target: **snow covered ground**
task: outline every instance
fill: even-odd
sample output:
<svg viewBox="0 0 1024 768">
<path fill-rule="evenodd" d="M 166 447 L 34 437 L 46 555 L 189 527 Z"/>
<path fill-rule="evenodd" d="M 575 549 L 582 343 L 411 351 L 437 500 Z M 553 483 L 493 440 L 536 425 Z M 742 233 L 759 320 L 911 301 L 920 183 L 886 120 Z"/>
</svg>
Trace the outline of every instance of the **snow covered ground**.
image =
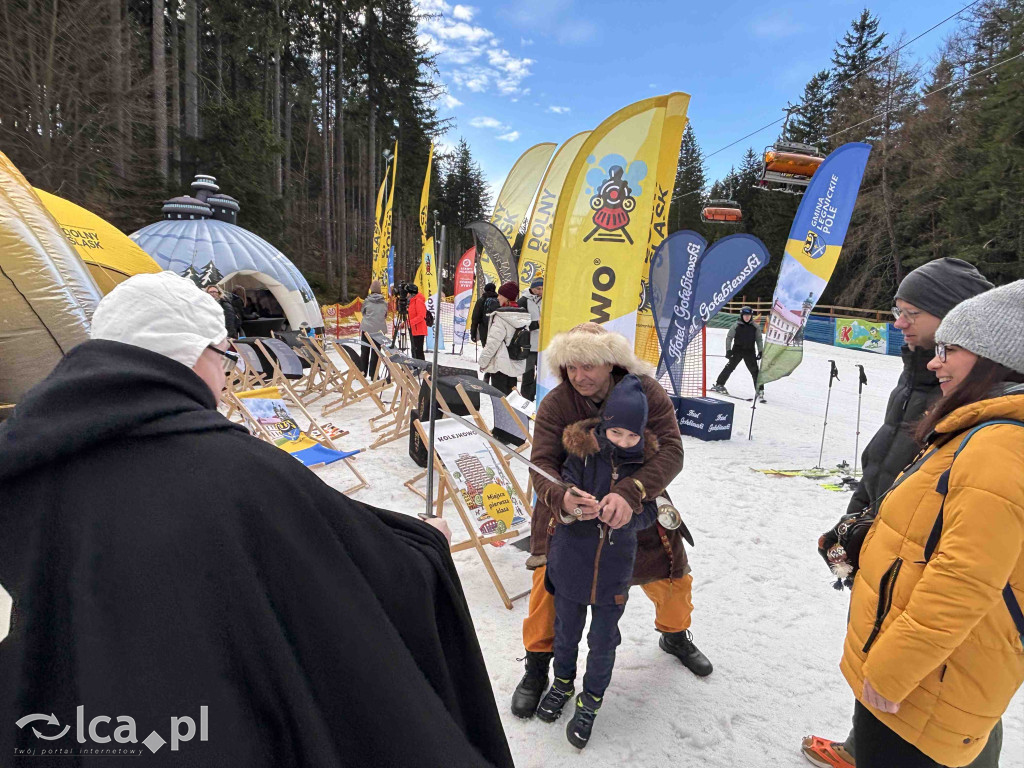
<svg viewBox="0 0 1024 768">
<path fill-rule="evenodd" d="M 689 552 L 694 578 L 694 640 L 716 666 L 712 676 L 700 680 L 657 647 L 653 607 L 640 590 L 634 590 L 620 626 L 622 638 L 613 679 L 584 757 L 566 742 L 563 725 L 517 720 L 508 712 L 511 694 L 522 673 L 521 623 L 526 613 L 526 597 L 506 611 L 474 551 L 455 555 L 517 767 L 592 766 L 806 766 L 799 752 L 800 737 L 812 733 L 842 739 L 849 730 L 854 700 L 839 670 L 849 593 L 834 591 L 816 548 L 816 538 L 844 512 L 850 493 L 829 491 L 811 479 L 767 477 L 750 468 L 809 468 L 817 464 L 831 358 L 837 362 L 841 378 L 833 387 L 823 466 L 853 461 L 857 413 L 857 363 L 865 365 L 868 380 L 862 409 L 861 450 L 882 421 L 887 396 L 900 374 L 900 359 L 808 343 L 802 365 L 791 376 L 767 387 L 768 404 L 757 407 L 752 440 L 747 440 L 751 404 L 737 400 L 732 440 L 707 443 L 685 437 L 686 467 L 670 488 L 697 543 Z M 423 501 L 401 485 L 419 471 L 408 455 L 404 439 L 356 458 L 371 486 L 353 495 L 369 503 L 413 515 L 423 510 Z M 1001 768 L 1024 768 L 1024 693 L 1018 693 L 1006 715 Z M 487 549 L 510 596 L 529 590 L 530 574 L 523 568 L 527 554 L 509 546 Z M 353 432 L 338 442 L 348 450 L 371 442 L 367 418 L 378 411 L 363 402 L 326 417 Z M 729 382 L 730 392 L 746 398 L 754 393 L 748 372 L 740 365 Z M 351 483 L 343 468 L 333 466 L 319 472 L 324 479 L 340 489 Z M 708 330 L 709 353 L 724 353 L 725 330 Z M 712 383 L 726 360 L 708 355 L 708 381 Z M 472 366 L 472 348 L 462 357 L 441 355 L 446 364 Z M 449 521 L 457 539 L 466 537 L 453 509 Z M 0 593 L 0 628 L 10 603 Z"/>
</svg>

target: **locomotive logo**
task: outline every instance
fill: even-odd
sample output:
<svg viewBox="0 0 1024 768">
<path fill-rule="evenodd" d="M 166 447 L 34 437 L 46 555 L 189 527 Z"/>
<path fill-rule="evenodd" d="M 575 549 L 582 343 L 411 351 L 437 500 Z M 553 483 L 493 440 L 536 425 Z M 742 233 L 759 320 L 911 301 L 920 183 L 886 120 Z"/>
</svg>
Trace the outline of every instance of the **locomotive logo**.
<svg viewBox="0 0 1024 768">
<path fill-rule="evenodd" d="M 584 243 L 595 237 L 599 241 L 621 242 L 625 241 L 634 244 L 626 226 L 630 223 L 630 213 L 634 210 L 636 202 L 628 183 L 623 177 L 623 167 L 614 164 L 609 170 L 608 176 L 590 199 L 590 207 L 595 211 L 593 215 L 594 229 L 584 237 Z"/>
<path fill-rule="evenodd" d="M 818 234 L 813 231 L 809 231 L 806 238 L 802 251 L 812 259 L 817 259 L 822 257 L 826 252 L 826 244 L 822 242 Z"/>
</svg>

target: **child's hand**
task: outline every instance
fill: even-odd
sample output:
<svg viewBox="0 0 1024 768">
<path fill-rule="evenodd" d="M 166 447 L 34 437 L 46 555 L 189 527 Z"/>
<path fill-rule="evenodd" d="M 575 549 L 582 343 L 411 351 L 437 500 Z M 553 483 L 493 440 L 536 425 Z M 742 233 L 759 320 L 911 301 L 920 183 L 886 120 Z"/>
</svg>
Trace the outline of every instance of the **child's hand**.
<svg viewBox="0 0 1024 768">
<path fill-rule="evenodd" d="M 621 528 L 629 522 L 633 516 L 633 512 L 632 508 L 626 500 L 620 495 L 616 493 L 610 493 L 603 498 L 599 505 L 600 517 L 610 528 L 615 529 Z"/>
<path fill-rule="evenodd" d="M 572 488 L 566 490 L 563 496 L 562 505 L 562 509 L 567 513 L 582 520 L 591 519 L 598 516 L 598 510 L 599 502 L 593 495 L 589 493 L 576 488 Z"/>
</svg>

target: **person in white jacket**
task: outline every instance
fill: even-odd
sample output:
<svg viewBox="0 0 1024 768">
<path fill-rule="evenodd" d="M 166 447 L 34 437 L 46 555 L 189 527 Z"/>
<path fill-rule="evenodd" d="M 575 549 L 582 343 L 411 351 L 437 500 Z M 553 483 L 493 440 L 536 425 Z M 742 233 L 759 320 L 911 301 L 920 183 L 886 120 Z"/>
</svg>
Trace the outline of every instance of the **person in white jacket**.
<svg viewBox="0 0 1024 768">
<path fill-rule="evenodd" d="M 480 354 L 479 363 L 481 372 L 490 376 L 490 383 L 505 394 L 509 394 L 516 385 L 518 379 L 525 372 L 527 361 L 525 356 L 520 359 L 512 359 L 509 353 L 509 347 L 517 330 L 529 328 L 531 321 L 529 310 L 517 306 L 518 290 L 518 282 L 506 282 L 498 291 L 499 308 L 490 314 L 486 345 Z"/>
<path fill-rule="evenodd" d="M 534 400 L 536 396 L 537 361 L 539 346 L 539 325 L 543 292 L 543 277 L 532 280 L 528 292 L 520 297 L 518 304 L 529 311 L 531 319 L 531 349 L 523 376 L 520 392 L 527 399 Z"/>
</svg>

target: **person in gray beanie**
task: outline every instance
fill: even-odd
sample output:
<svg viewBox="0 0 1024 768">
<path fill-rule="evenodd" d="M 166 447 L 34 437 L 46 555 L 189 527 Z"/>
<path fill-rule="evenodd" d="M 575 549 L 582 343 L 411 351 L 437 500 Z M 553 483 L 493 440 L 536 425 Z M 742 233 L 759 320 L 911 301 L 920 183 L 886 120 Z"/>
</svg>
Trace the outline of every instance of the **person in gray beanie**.
<svg viewBox="0 0 1024 768">
<path fill-rule="evenodd" d="M 913 427 L 942 394 L 936 375 L 928 367 L 934 355 L 935 334 L 944 317 L 959 303 L 990 290 L 993 286 L 973 265 L 956 258 L 941 258 L 929 262 L 908 273 L 898 286 L 892 311 L 895 318 L 894 328 L 902 332 L 905 341 L 902 351 L 904 368 L 896 387 L 890 394 L 883 424 L 874 435 L 862 454 L 863 473 L 848 505 L 847 514 L 824 538 L 831 543 L 836 540 L 838 527 L 850 516 L 874 507 L 900 473 L 913 459 L 920 448 L 913 434 Z M 803 741 L 802 753 L 809 762 L 822 768 L 856 768 L 856 744 L 853 730 L 843 742 L 808 735 Z M 1001 725 L 997 726 L 984 751 L 971 768 L 997 768 L 1000 751 Z"/>
<path fill-rule="evenodd" d="M 903 301 L 938 318 L 942 318 L 961 302 L 993 287 L 992 283 L 983 277 L 976 267 L 965 261 L 954 258 L 940 258 L 926 263 L 909 273 L 899 285 L 895 297 L 899 301 Z"/>
<path fill-rule="evenodd" d="M 946 316 L 936 332 L 936 359 L 950 365 L 952 348 L 956 347 L 971 354 L 973 360 L 966 357 L 948 382 L 939 377 L 944 394 L 948 394 L 976 368 L 978 360 L 985 359 L 1024 379 L 1024 280 L 1020 280 L 984 293 L 961 303 Z M 1018 381 L 1015 376 L 1005 376 L 1006 381 Z M 1006 373 L 996 370 L 995 376 Z"/>
</svg>

